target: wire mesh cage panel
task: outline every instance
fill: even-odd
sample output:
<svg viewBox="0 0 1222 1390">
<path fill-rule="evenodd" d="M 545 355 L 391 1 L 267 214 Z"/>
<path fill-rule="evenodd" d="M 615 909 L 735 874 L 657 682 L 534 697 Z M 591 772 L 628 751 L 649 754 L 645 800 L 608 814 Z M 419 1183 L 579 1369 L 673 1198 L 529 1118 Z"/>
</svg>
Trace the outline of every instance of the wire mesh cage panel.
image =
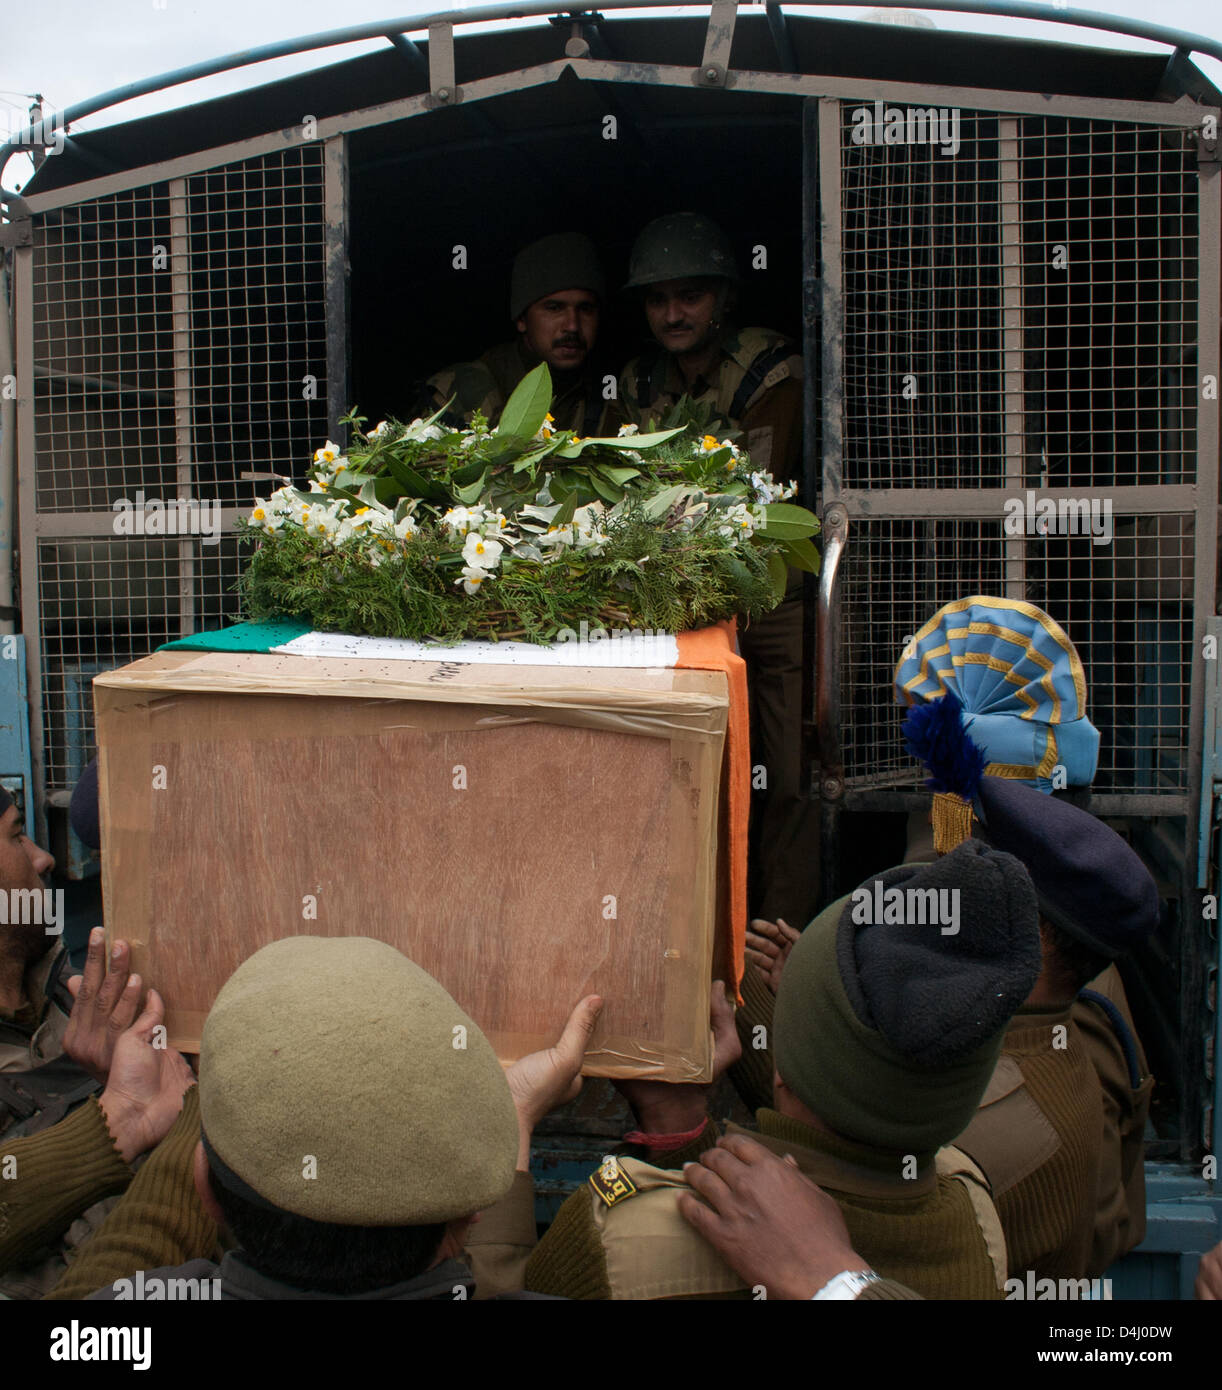
<svg viewBox="0 0 1222 1390">
<path fill-rule="evenodd" d="M 1004 575 L 1004 539 L 998 526 L 974 521 L 919 519 L 855 524 L 842 575 L 841 683 L 841 733 L 847 784 L 853 788 L 920 785 L 921 768 L 907 753 L 899 729 L 904 714 L 893 702 L 892 676 L 905 645 L 939 606 L 971 592 L 997 592 Z"/>
<path fill-rule="evenodd" d="M 210 544 L 197 539 L 67 540 L 40 543 L 38 550 L 39 585 L 42 598 L 42 660 L 45 779 L 47 791 L 69 789 L 94 751 L 92 677 L 143 656 L 183 634 L 181 589 L 185 578 L 200 628 L 236 621 L 239 604 L 234 589 L 247 553 L 234 534 Z"/>
<path fill-rule="evenodd" d="M 1045 610 L 1066 630 L 1082 658 L 1087 684 L 1087 715 L 1102 734 L 1099 766 L 1093 785 L 1098 793 L 1133 794 L 1183 793 L 1189 788 L 1190 667 L 1186 657 L 1192 645 L 1193 518 L 1169 514 L 1151 518 L 1116 518 L 1114 544 L 1099 547 L 1090 535 L 1037 537 L 1027 544 L 1024 598 Z M 1004 594 L 1008 539 L 997 521 L 924 519 L 856 522 L 843 573 L 841 614 L 842 736 L 847 785 L 853 789 L 920 786 L 925 772 L 905 750 L 900 727 L 906 709 L 895 704 L 892 674 L 906 644 L 942 605 L 971 594 Z"/>
<path fill-rule="evenodd" d="M 318 142 L 200 174 L 187 180 L 191 282 L 191 377 L 193 460 L 199 489 L 229 505 L 247 504 L 253 495 L 248 473 L 273 471 L 300 477 L 326 430 L 326 339 L 322 145 Z"/>
<path fill-rule="evenodd" d="M 899 107 L 841 103 L 840 198 L 844 324 L 843 484 L 844 488 L 1026 485 L 1096 487 L 1192 481 L 1195 476 L 1195 382 L 1198 258 L 1196 149 L 1187 130 L 1068 118 L 1007 117 L 948 108 Z M 1006 381 L 1006 353 L 1021 361 L 1021 381 Z M 1017 454 L 1021 469 L 1005 466 Z"/>
<path fill-rule="evenodd" d="M 1024 410 L 1032 449 L 1027 461 L 1028 481 L 1049 486 L 1097 487 L 1192 482 L 1196 474 L 1195 426 L 1198 252 L 1196 147 L 1183 129 L 1149 128 L 1089 120 L 1024 118 L 1020 136 L 1024 335 Z"/>
<path fill-rule="evenodd" d="M 67 208 L 44 219 L 34 250 L 34 385 L 36 502 L 39 512 L 109 510 L 118 497 L 132 498 L 141 487 L 151 496 L 170 495 L 176 482 L 171 299 L 171 277 L 164 262 L 169 238 L 168 186 L 161 184 Z"/>
<path fill-rule="evenodd" d="M 39 637 L 45 790 L 69 788 L 92 750 L 92 677 L 201 627 L 217 627 L 240 616 L 234 586 L 243 565 L 233 533 L 212 544 L 195 535 L 155 535 L 138 521 L 122 530 L 116 509 L 186 497 L 215 508 L 246 507 L 276 473 L 302 477 L 327 428 L 327 361 L 323 152 L 321 144 L 305 144 L 186 177 L 98 199 L 45 215 L 37 224 L 32 263 L 35 381 L 33 397 L 34 517 L 25 517 L 24 546 L 36 548 L 36 593 L 23 592 L 25 628 Z"/>
<path fill-rule="evenodd" d="M 1193 742 L 1192 641 L 1215 558 L 1197 534 L 1190 487 L 1215 495 L 1217 462 L 1202 455 L 1197 429 L 1204 256 L 1200 243 L 1200 170 L 1192 128 L 1040 114 L 1009 114 L 828 100 L 820 111 L 838 167 L 819 166 L 819 190 L 833 304 L 844 325 L 824 347 L 832 356 L 822 409 L 839 423 L 840 456 L 824 458 L 824 503 L 844 502 L 850 523 L 840 588 L 840 738 L 846 788 L 878 793 L 920 785 L 919 767 L 903 750 L 891 681 L 903 645 L 944 603 L 976 593 L 1025 599 L 1046 609 L 1075 640 L 1087 670 L 1089 715 L 1103 736 L 1095 793 L 1167 798 L 1168 813 L 1181 813 L 1194 784 L 1189 751 Z M 1030 511 L 1047 492 L 1066 504 L 1051 527 L 1006 529 L 1008 499 Z M 1107 520 L 1105 534 L 1087 534 L 1085 515 Z M 1184 507 L 1163 500 L 1168 485 L 1184 489 Z"/>
<path fill-rule="evenodd" d="M 845 487 L 983 486 L 1002 481 L 1004 402 L 1002 375 L 998 117 L 955 111 L 953 121 L 943 119 L 936 108 L 898 108 L 879 102 L 861 106 L 842 102 L 841 205 L 843 250 L 844 354 L 843 478 Z M 906 143 L 873 143 L 886 136 L 891 111 L 903 118 Z M 956 151 L 939 140 L 942 130 L 959 141 Z"/>
</svg>

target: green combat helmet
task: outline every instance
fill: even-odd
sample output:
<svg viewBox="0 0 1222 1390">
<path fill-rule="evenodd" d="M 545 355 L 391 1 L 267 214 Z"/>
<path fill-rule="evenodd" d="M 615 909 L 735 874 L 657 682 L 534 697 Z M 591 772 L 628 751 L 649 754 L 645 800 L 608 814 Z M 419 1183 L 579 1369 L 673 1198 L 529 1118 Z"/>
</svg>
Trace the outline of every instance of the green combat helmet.
<svg viewBox="0 0 1222 1390">
<path fill-rule="evenodd" d="M 705 215 L 694 212 L 680 212 L 659 217 L 645 227 L 638 236 L 631 253 L 628 281 L 623 289 L 640 288 L 666 280 L 705 277 L 717 277 L 736 282 L 738 275 L 730 242 L 719 226 Z"/>
<path fill-rule="evenodd" d="M 546 236 L 523 248 L 515 258 L 512 270 L 510 301 L 510 319 L 520 319 L 532 304 L 552 293 L 575 289 L 585 289 L 601 300 L 604 296 L 604 280 L 597 250 L 590 237 L 577 233 L 559 233 Z"/>
</svg>

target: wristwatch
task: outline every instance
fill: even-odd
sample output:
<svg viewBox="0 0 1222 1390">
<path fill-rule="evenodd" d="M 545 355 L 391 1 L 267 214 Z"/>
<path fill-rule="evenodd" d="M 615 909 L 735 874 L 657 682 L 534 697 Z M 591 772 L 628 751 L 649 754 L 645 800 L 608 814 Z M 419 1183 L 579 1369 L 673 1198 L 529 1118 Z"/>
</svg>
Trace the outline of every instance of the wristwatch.
<svg viewBox="0 0 1222 1390">
<path fill-rule="evenodd" d="M 813 1296 L 811 1301 L 824 1300 L 855 1300 L 862 1291 L 871 1283 L 880 1281 L 880 1277 L 872 1269 L 857 1271 L 841 1271 Z"/>
</svg>

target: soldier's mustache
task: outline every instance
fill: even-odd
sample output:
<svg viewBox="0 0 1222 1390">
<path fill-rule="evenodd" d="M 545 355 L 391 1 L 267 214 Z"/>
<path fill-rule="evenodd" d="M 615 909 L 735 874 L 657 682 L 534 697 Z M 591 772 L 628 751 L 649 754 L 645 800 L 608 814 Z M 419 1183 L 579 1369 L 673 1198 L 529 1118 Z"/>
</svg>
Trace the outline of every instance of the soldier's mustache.
<svg viewBox="0 0 1222 1390">
<path fill-rule="evenodd" d="M 553 346 L 556 348 L 565 347 L 584 348 L 586 345 L 584 340 L 580 335 L 573 334 L 569 335 L 563 335 L 555 340 Z"/>
</svg>

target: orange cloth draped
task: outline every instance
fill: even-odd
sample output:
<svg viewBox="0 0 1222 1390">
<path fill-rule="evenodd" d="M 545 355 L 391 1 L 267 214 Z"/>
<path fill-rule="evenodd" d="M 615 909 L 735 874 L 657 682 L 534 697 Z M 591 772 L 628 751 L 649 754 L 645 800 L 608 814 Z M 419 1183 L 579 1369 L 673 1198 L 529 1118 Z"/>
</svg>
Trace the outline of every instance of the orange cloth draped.
<svg viewBox="0 0 1222 1390">
<path fill-rule="evenodd" d="M 734 977 L 730 982 L 736 989 L 743 973 L 747 914 L 747 847 L 750 787 L 749 717 L 745 661 L 736 653 L 736 620 L 730 618 L 712 627 L 678 633 L 678 668 L 724 670 L 729 688 L 729 708 L 722 783 L 723 814 L 720 819 L 720 860 L 726 867 L 724 885 L 729 898 L 724 910 L 730 933 L 730 963 Z"/>
</svg>

